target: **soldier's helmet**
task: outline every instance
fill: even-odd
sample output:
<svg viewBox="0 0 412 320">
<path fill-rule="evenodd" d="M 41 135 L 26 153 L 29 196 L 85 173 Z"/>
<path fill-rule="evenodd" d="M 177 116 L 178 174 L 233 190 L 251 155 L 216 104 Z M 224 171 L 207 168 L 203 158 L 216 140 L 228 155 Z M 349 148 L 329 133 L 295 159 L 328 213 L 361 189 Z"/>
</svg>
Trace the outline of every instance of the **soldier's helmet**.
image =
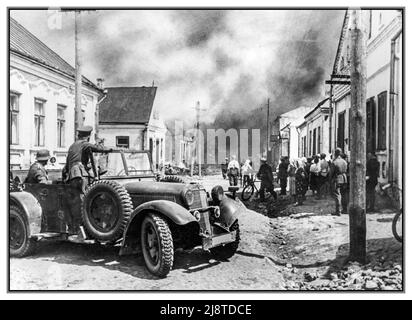
<svg viewBox="0 0 412 320">
<path fill-rule="evenodd" d="M 43 150 L 39 150 L 36 155 L 36 159 L 40 161 L 46 161 L 50 159 L 50 154 L 49 150 L 45 149 L 41 149 Z"/>
</svg>

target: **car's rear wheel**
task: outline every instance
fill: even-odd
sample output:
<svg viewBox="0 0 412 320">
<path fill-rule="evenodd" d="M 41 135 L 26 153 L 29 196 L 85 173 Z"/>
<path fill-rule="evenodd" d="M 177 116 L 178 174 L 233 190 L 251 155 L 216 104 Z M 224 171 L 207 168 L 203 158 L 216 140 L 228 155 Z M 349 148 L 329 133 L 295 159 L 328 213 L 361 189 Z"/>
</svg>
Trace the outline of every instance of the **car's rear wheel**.
<svg viewBox="0 0 412 320">
<path fill-rule="evenodd" d="M 115 181 L 103 180 L 95 182 L 86 189 L 82 211 L 82 220 L 87 233 L 91 237 L 100 241 L 115 241 L 122 237 L 123 232 L 130 218 L 133 208 L 132 200 L 126 189 L 121 185 Z"/>
<path fill-rule="evenodd" d="M 153 274 L 159 277 L 165 277 L 171 270 L 173 266 L 174 254 L 173 238 L 167 221 L 161 216 L 155 213 L 149 213 L 143 220 L 141 227 L 141 243 L 143 255 L 147 269 Z"/>
<path fill-rule="evenodd" d="M 215 247 L 210 249 L 210 251 L 216 258 L 221 260 L 225 260 L 233 256 L 237 250 L 239 245 L 240 239 L 240 231 L 238 221 L 237 221 L 231 226 L 230 231 L 236 231 L 236 237 L 235 241 L 221 246 Z"/>
<path fill-rule="evenodd" d="M 19 207 L 15 206 L 10 206 L 9 227 L 9 242 L 10 256 L 15 257 L 22 257 L 27 256 L 31 254 L 35 251 L 37 242 L 34 239 L 30 238 L 29 231 L 29 227 L 23 212 Z"/>
</svg>

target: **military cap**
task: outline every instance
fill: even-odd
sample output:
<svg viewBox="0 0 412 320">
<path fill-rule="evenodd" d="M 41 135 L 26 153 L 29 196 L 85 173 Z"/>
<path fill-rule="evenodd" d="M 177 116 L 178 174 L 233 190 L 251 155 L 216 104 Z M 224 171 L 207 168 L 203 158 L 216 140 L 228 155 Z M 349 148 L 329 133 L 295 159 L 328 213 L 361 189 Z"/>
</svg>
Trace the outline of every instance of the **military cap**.
<svg viewBox="0 0 412 320">
<path fill-rule="evenodd" d="M 81 128 L 80 126 L 77 130 L 79 133 L 84 134 L 89 134 L 93 131 L 93 127 L 91 126 L 82 126 Z"/>
<path fill-rule="evenodd" d="M 44 161 L 49 160 L 50 156 L 49 150 L 45 149 L 43 149 L 38 151 L 37 150 L 36 158 L 37 160 Z"/>
</svg>

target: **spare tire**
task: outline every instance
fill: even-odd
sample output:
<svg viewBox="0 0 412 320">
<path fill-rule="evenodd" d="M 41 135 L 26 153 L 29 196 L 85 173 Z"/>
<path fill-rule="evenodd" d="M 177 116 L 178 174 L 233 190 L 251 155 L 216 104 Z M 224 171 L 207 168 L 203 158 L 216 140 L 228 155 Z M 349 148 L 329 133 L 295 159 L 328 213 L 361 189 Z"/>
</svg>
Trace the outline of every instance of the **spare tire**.
<svg viewBox="0 0 412 320">
<path fill-rule="evenodd" d="M 89 186 L 86 190 L 82 206 L 82 221 L 88 235 L 96 240 L 105 241 L 115 241 L 121 238 L 124 230 L 130 218 L 133 208 L 131 197 L 125 188 L 117 182 L 106 180 L 101 180 L 95 182 Z"/>
<path fill-rule="evenodd" d="M 183 179 L 177 176 L 165 175 L 167 176 L 165 176 L 159 180 L 159 182 L 163 182 L 180 183 L 185 183 Z"/>
</svg>

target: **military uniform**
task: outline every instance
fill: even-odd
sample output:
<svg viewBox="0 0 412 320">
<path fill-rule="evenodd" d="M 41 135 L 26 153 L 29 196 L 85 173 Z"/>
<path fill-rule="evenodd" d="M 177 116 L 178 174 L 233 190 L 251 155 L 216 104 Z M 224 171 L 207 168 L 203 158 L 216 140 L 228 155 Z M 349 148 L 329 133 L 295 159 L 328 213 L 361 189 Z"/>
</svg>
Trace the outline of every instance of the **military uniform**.
<svg viewBox="0 0 412 320">
<path fill-rule="evenodd" d="M 48 173 L 47 171 L 41 162 L 42 162 L 46 163 L 50 157 L 49 151 L 45 149 L 43 150 L 39 150 L 37 153 L 36 158 L 36 162 L 32 164 L 29 170 L 28 175 L 25 180 L 25 183 L 38 183 L 49 184 L 50 182 L 48 178 Z"/>
<path fill-rule="evenodd" d="M 44 166 L 38 162 L 34 162 L 31 166 L 29 170 L 28 175 L 25 181 L 27 183 L 42 183 L 47 184 L 49 180 L 48 177 L 48 173 Z"/>
<path fill-rule="evenodd" d="M 338 155 L 332 163 L 331 170 L 331 175 L 334 186 L 334 191 L 333 193 L 335 201 L 335 215 L 339 215 L 342 213 L 347 213 L 347 208 L 348 202 L 346 189 L 347 187 L 347 175 L 346 177 L 347 169 L 347 162 Z"/>
<path fill-rule="evenodd" d="M 101 146 L 92 144 L 85 139 L 81 138 L 76 141 L 69 147 L 65 168 L 64 169 L 65 181 L 69 183 L 74 187 L 81 190 L 83 194 L 88 183 L 89 174 L 87 168 L 92 152 L 105 151 L 111 150 Z M 87 126 L 78 129 L 79 133 L 84 135 L 84 138 L 87 138 L 90 134 L 93 127 Z"/>
</svg>

